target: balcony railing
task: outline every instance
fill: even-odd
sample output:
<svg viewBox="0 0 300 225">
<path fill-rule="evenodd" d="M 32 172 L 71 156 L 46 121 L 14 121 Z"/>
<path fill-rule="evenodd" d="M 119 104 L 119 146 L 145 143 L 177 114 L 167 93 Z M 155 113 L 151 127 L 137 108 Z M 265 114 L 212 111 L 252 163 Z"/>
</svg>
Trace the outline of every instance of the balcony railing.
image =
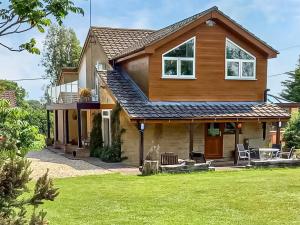
<svg viewBox="0 0 300 225">
<path fill-rule="evenodd" d="M 49 103 L 69 103 L 78 102 L 79 100 L 79 91 L 78 80 L 72 82 L 63 84 L 58 86 L 52 86 L 48 88 L 48 91 Z"/>
<path fill-rule="evenodd" d="M 58 86 L 52 86 L 48 88 L 48 103 L 69 103 L 78 102 L 80 101 L 79 92 L 79 87 L 78 80 L 72 82 L 63 84 Z M 97 91 L 93 88 L 91 91 L 92 98 L 91 96 L 91 101 L 94 102 L 98 102 L 99 100 Z"/>
</svg>

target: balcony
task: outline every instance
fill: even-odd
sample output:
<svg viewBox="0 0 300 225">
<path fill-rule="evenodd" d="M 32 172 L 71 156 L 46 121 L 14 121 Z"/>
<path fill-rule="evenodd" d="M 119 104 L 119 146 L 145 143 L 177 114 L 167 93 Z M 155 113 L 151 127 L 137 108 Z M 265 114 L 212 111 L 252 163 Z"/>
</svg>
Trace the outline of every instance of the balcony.
<svg viewBox="0 0 300 225">
<path fill-rule="evenodd" d="M 78 80 L 72 82 L 63 84 L 58 86 L 52 86 L 48 88 L 48 103 L 69 103 L 78 102 L 79 100 L 79 89 Z"/>
<path fill-rule="evenodd" d="M 48 88 L 48 103 L 51 104 L 67 104 L 71 103 L 80 102 L 79 89 L 79 87 L 78 80 L 72 82 L 63 84 L 58 86 L 52 86 Z M 91 102 L 98 102 L 98 95 L 94 89 L 91 90 L 92 97 Z"/>
</svg>

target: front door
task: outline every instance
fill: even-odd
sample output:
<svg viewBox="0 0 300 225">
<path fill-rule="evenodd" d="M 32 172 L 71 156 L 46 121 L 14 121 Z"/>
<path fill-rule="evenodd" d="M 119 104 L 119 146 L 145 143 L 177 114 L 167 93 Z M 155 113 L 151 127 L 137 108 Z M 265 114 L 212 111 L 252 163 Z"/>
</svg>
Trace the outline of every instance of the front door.
<svg viewBox="0 0 300 225">
<path fill-rule="evenodd" d="M 224 123 L 208 123 L 207 125 L 206 123 L 205 134 L 205 157 L 209 159 L 213 159 L 222 158 L 223 156 L 223 139 Z"/>
</svg>

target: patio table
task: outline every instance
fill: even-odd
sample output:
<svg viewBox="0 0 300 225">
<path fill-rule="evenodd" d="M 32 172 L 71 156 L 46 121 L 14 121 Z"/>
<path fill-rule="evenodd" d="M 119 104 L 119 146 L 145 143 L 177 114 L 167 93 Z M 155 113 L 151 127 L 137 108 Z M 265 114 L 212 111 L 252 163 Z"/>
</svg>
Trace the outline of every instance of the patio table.
<svg viewBox="0 0 300 225">
<path fill-rule="evenodd" d="M 272 159 L 274 154 L 273 154 L 274 152 L 276 157 L 277 153 L 281 150 L 280 149 L 270 148 L 259 148 L 259 154 L 260 160 L 263 160 L 268 159 L 267 157 L 265 157 L 268 152 L 269 156 L 269 160 L 270 159 Z"/>
</svg>

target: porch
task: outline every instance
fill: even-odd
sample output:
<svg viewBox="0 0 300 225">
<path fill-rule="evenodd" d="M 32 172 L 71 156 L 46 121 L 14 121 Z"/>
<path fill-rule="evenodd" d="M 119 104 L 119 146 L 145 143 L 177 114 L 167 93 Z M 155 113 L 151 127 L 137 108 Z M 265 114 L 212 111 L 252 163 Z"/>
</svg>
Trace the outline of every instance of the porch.
<svg viewBox="0 0 300 225">
<path fill-rule="evenodd" d="M 76 151 L 76 149 L 83 149 L 89 145 L 90 132 L 92 127 L 91 123 L 93 116 L 100 108 L 100 102 L 73 102 L 71 103 L 54 103 L 47 105 L 46 110 L 47 108 L 47 139 L 51 141 L 51 126 L 50 113 L 54 113 L 54 132 L 53 130 L 54 138 L 54 147 L 64 149 L 65 151 L 70 153 Z"/>
<path fill-rule="evenodd" d="M 139 161 L 141 166 L 144 160 L 148 158 L 155 150 L 160 156 L 166 152 L 171 152 L 182 160 L 191 159 L 191 155 L 200 153 L 208 160 L 214 160 L 214 166 L 232 166 L 237 165 L 237 161 L 238 153 L 236 149 L 237 144 L 244 144 L 255 149 L 271 146 L 271 138 L 270 131 L 272 127 L 276 126 L 276 143 L 280 145 L 281 141 L 280 136 L 281 122 L 277 120 L 258 120 L 241 120 L 235 123 L 233 120 L 207 121 L 195 121 L 188 123 L 184 121 L 179 122 L 170 120 L 166 122 L 160 121 L 155 123 L 147 121 L 138 125 L 139 129 Z M 128 148 L 125 140 L 124 149 Z M 129 158 L 133 153 L 128 152 Z M 246 161 L 244 167 L 249 163 Z M 125 151 L 124 155 L 127 156 Z"/>
</svg>

